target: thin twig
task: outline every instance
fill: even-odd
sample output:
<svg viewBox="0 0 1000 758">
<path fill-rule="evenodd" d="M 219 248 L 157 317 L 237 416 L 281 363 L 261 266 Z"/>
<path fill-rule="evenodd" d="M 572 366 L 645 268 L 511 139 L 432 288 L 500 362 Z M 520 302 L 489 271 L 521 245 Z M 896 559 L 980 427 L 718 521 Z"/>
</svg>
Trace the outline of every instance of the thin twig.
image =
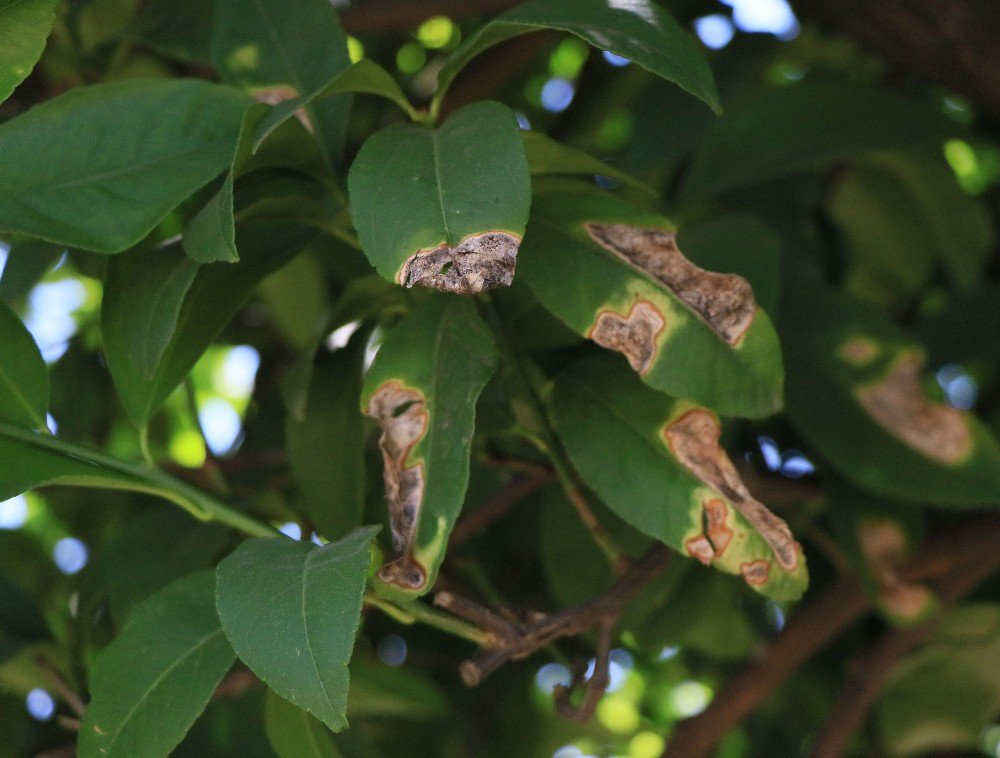
<svg viewBox="0 0 1000 758">
<path fill-rule="evenodd" d="M 574 678 L 573 685 L 585 684 L 584 697 L 579 707 L 572 705 L 570 698 L 573 688 L 558 683 L 553 691 L 553 695 L 557 712 L 564 717 L 577 723 L 586 723 L 593 715 L 599 702 L 610 682 L 610 655 L 614 630 L 617 620 L 615 616 L 607 615 L 600 620 L 598 626 L 598 643 L 593 672 L 584 683 L 583 678 L 586 667 L 581 667 Z"/>
</svg>

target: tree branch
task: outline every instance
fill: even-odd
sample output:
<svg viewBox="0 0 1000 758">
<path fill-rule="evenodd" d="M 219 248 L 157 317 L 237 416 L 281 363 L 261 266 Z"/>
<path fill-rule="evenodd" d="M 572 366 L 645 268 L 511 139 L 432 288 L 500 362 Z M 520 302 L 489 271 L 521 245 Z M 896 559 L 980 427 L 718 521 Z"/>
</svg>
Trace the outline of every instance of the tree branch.
<svg viewBox="0 0 1000 758">
<path fill-rule="evenodd" d="M 704 712 L 680 723 L 664 754 L 664 758 L 701 758 L 709 755 L 722 737 L 751 713 L 806 660 L 867 611 L 871 604 L 856 577 L 845 577 L 836 582 L 818 599 L 795 615 L 759 658 L 731 680 Z M 908 579 L 926 581 L 944 598 L 957 599 L 1000 566 L 1000 555 L 995 547 L 1000 537 L 1000 516 L 990 515 L 965 522 L 942 532 L 930 541 L 908 566 L 905 573 Z"/>
</svg>

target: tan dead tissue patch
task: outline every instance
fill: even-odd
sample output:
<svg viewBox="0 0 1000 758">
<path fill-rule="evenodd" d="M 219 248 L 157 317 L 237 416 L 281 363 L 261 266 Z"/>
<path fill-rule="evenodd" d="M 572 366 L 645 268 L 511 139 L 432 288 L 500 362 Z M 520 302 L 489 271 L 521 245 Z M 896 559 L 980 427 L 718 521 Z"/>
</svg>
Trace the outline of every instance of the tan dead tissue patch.
<svg viewBox="0 0 1000 758">
<path fill-rule="evenodd" d="M 881 349 L 875 341 L 867 337 L 857 336 L 849 339 L 842 344 L 838 352 L 841 358 L 847 362 L 859 367 L 869 365 L 880 355 Z"/>
<path fill-rule="evenodd" d="M 464 295 L 469 295 L 511 285 L 516 266 L 516 257 L 522 239 L 508 232 L 492 231 L 467 237 L 453 248 L 443 245 L 433 249 L 419 251 L 407 260 L 399 274 L 399 283 L 406 287 L 420 287 Z"/>
<path fill-rule="evenodd" d="M 707 566 L 714 558 L 722 556 L 732 539 L 733 533 L 726 522 L 729 511 L 725 502 L 717 498 L 713 498 L 703 503 L 702 516 L 703 534 L 689 540 L 684 544 L 689 553 Z"/>
<path fill-rule="evenodd" d="M 393 544 L 398 557 L 380 569 L 379 576 L 383 581 L 414 590 L 422 588 L 427 580 L 426 570 L 413 558 L 414 541 L 424 492 L 423 464 L 408 465 L 409 453 L 426 432 L 428 416 L 422 392 L 405 387 L 393 380 L 382 385 L 373 395 L 368 406 L 367 415 L 377 420 L 382 430 L 379 442 L 384 462 L 384 482 L 389 511 Z"/>
<path fill-rule="evenodd" d="M 625 355 L 633 370 L 644 375 L 650 368 L 658 350 L 657 338 L 665 326 L 665 320 L 660 311 L 650 302 L 638 299 L 633 305 L 628 314 L 624 316 L 609 310 L 601 311 L 587 336 L 600 346 L 620 352 Z"/>
<path fill-rule="evenodd" d="M 876 422 L 898 439 L 930 459 L 946 464 L 951 464 L 963 460 L 970 451 L 972 443 L 971 434 L 964 415 L 955 408 L 928 400 L 922 393 L 920 380 L 923 363 L 921 356 L 915 352 L 907 352 L 899 358 L 884 378 L 875 383 L 857 388 L 856 395 L 861 405 Z"/>
<path fill-rule="evenodd" d="M 864 521 L 858 528 L 860 544 L 886 609 L 895 614 L 905 617 L 917 616 L 925 610 L 932 597 L 927 587 L 904 580 L 898 571 L 906 559 L 906 538 L 899 525 L 890 520 Z"/>
<path fill-rule="evenodd" d="M 751 325 L 757 308 L 751 285 L 742 277 L 735 274 L 721 274 L 704 270 L 689 261 L 677 248 L 674 234 L 653 228 L 643 228 L 622 224 L 605 224 L 589 222 L 583 225 L 589 235 L 599 244 L 626 262 L 644 272 L 664 285 L 693 310 L 728 344 L 735 345 Z"/>
<path fill-rule="evenodd" d="M 772 549 L 779 565 L 790 571 L 795 569 L 798 563 L 798 545 L 786 523 L 753 498 L 728 456 L 718 443 L 722 428 L 711 412 L 701 409 L 692 409 L 672 422 L 664 430 L 665 439 L 674 456 L 701 481 L 719 492 L 746 518 Z"/>
<path fill-rule="evenodd" d="M 767 583 L 769 572 L 769 562 L 763 559 L 760 559 L 740 564 L 740 572 L 747 584 L 755 586 L 760 586 Z"/>
</svg>

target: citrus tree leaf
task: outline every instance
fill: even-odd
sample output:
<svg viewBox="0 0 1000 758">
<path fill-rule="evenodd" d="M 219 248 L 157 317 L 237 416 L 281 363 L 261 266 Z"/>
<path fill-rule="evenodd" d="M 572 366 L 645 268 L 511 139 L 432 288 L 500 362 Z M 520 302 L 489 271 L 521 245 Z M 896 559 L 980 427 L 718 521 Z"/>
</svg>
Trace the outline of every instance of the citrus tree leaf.
<svg viewBox="0 0 1000 758">
<path fill-rule="evenodd" d="M 907 501 L 969 507 L 1000 504 L 1000 443 L 974 415 L 928 399 L 920 383 L 924 359 L 922 348 L 872 307 L 804 282 L 787 294 L 782 310 L 782 333 L 789 370 L 786 396 L 788 415 L 802 436 L 848 480 L 865 489 Z"/>
<path fill-rule="evenodd" d="M 531 201 L 530 175 L 514 113 L 502 104 L 483 100 L 456 111 L 442 127 L 434 130 L 412 124 L 388 126 L 368 139 L 352 165 L 349 176 L 351 213 L 363 249 L 374 267 L 384 278 L 408 287 L 421 286 L 465 295 L 510 284 Z"/>
<path fill-rule="evenodd" d="M 16 304 L 28 295 L 31 289 L 60 258 L 65 251 L 64 247 L 33 239 L 23 239 L 16 242 L 11 246 L 0 280 L 0 302 L 17 310 Z"/>
<path fill-rule="evenodd" d="M 475 32 L 453 52 L 439 73 L 437 98 L 441 98 L 458 72 L 473 58 L 489 47 L 521 34 L 546 29 L 569 32 L 601 50 L 607 50 L 631 60 L 655 74 L 674 83 L 720 112 L 721 108 L 710 69 L 697 43 L 661 6 L 647 0 L 532 0 L 497 17 Z"/>
<path fill-rule="evenodd" d="M 308 712 L 277 695 L 272 691 L 268 691 L 265 701 L 265 725 L 268 739 L 278 758 L 339 758 L 342 754 L 334 742 L 332 735 L 327 727 Z"/>
<path fill-rule="evenodd" d="M 243 256 L 239 263 L 198 264 L 185 255 L 178 244 L 165 248 L 131 252 L 112 261 L 107 274 L 101 320 L 108 366 L 129 416 L 141 427 L 190 371 L 198 359 L 243 304 L 260 281 L 292 259 L 314 235 L 308 228 L 295 224 L 258 221 L 243 225 L 236 236 Z"/>
<path fill-rule="evenodd" d="M 49 379 L 45 364 L 33 338 L 19 318 L 8 308 L 0 302 L 0 420 L 35 429 L 45 429 L 49 389 Z"/>
<path fill-rule="evenodd" d="M 387 71 L 374 61 L 366 58 L 355 63 L 328 81 L 319 89 L 276 104 L 256 127 L 253 145 L 255 151 L 275 129 L 301 109 L 332 95 L 347 93 L 355 93 L 379 95 L 398 105 L 412 118 L 416 118 L 417 114 L 398 84 Z"/>
<path fill-rule="evenodd" d="M 942 620 L 930 642 L 902 660 L 895 668 L 878 705 L 876 722 L 885 745 L 898 755 L 924 754 L 935 751 L 961 749 L 973 751 L 981 746 L 982 731 L 993 722 L 1000 705 L 1000 683 L 994 673 L 1000 668 L 1000 605 L 984 603 L 974 603 L 955 610 Z"/>
<path fill-rule="evenodd" d="M 328 0 L 302 0 L 295 2 L 280 0 L 216 0 L 212 55 L 217 68 L 226 80 L 254 93 L 264 101 L 291 98 L 313 92 L 321 88 L 332 78 L 350 66 L 345 38 L 336 13 Z M 350 98 L 342 97 L 324 99 L 306 106 L 306 113 L 331 164 L 339 165 L 350 111 Z"/>
<path fill-rule="evenodd" d="M 192 259 L 201 263 L 226 262 L 234 262 L 239 260 L 235 242 L 235 223 L 233 209 L 233 175 L 229 171 L 218 189 L 201 208 L 184 226 L 182 240 L 183 248 Z"/>
<path fill-rule="evenodd" d="M 565 174 L 602 175 L 617 180 L 655 196 L 655 191 L 630 175 L 603 162 L 585 152 L 565 145 L 540 132 L 529 130 L 521 132 L 531 175 Z"/>
<path fill-rule="evenodd" d="M 522 275 L 541 303 L 573 330 L 600 345 L 625 354 L 634 370 L 652 387 L 712 408 L 725 415 L 757 417 L 772 413 L 781 407 L 782 371 L 780 345 L 767 316 L 757 305 L 751 284 L 739 275 L 708 272 L 691 263 L 676 246 L 670 223 L 658 215 L 634 208 L 597 191 L 544 193 L 536 198 L 521 256 Z"/>
<path fill-rule="evenodd" d="M 433 680 L 410 667 L 392 667 L 355 660 L 351 665 L 352 684 L 348 702 L 348 715 L 353 719 L 379 718 L 384 719 L 406 719 L 423 720 L 448 718 L 451 706 L 445 693 Z"/>
<path fill-rule="evenodd" d="M 956 126 L 941 114 L 938 106 L 907 99 L 893 93 L 840 82 L 807 82 L 791 87 L 782 87 L 752 99 L 743 108 L 734 109 L 712 125 L 697 149 L 680 191 L 683 198 L 688 199 L 744 188 L 874 151 L 917 146 L 937 146 L 956 130 Z"/>
<path fill-rule="evenodd" d="M 347 665 L 351 656 L 359 623 L 364 588 L 370 560 L 370 542 L 380 527 L 364 527 L 333 543 L 319 547 L 309 542 L 263 538 L 246 541 L 218 565 L 217 607 L 225 632 L 239 656 L 271 689 L 295 705 L 310 712 L 335 732 L 347 727 L 346 712 L 349 675 Z"/>
<path fill-rule="evenodd" d="M 719 442 L 720 422 L 709 410 L 667 397 L 644 386 L 618 357 L 600 356 L 578 363 L 557 378 L 553 391 L 553 415 L 556 428 L 572 462 L 587 483 L 612 511 L 638 530 L 665 543 L 682 554 L 727 573 L 741 575 L 751 588 L 776 599 L 797 599 L 807 586 L 805 558 L 786 524 L 752 497 Z"/>
<path fill-rule="evenodd" d="M 51 633 L 45 620 L 35 602 L 14 582 L 3 574 L 0 574 L 0 664 L 15 655 L 26 645 L 51 638 Z"/>
<path fill-rule="evenodd" d="M 365 503 L 366 483 L 364 459 L 365 423 L 359 408 L 366 341 L 370 330 L 361 329 L 353 335 L 348 346 L 331 354 L 321 353 L 312 371 L 304 415 L 300 420 L 291 413 L 287 417 L 285 434 L 290 466 L 302 496 L 299 506 L 310 518 L 319 533 L 329 539 L 339 537 L 361 523 Z"/>
<path fill-rule="evenodd" d="M 378 577 L 389 586 L 410 593 L 422 594 L 432 589 L 450 534 L 463 502 L 468 481 L 470 445 L 474 430 L 476 400 L 496 368 L 497 356 L 492 336 L 469 301 L 438 295 L 414 310 L 389 333 L 364 381 L 361 402 L 364 412 L 376 420 L 383 430 L 379 441 L 383 456 L 385 484 L 396 559 L 382 567 Z"/>
<path fill-rule="evenodd" d="M 54 23 L 57 0 L 0 0 L 0 39 L 4 40 L 0 51 L 0 102 L 4 101 L 29 74 L 42 54 L 48 36 Z"/>
<path fill-rule="evenodd" d="M 79 754 L 85 758 L 100 756 L 167 756 L 181 740 L 208 702 L 216 687 L 237 657 L 225 636 L 215 609 L 213 571 L 202 571 L 175 581 L 137 606 L 117 637 L 98 657 L 91 679 L 91 698 L 80 729 Z"/>
<path fill-rule="evenodd" d="M 226 168 L 232 160 L 246 103 L 244 96 L 231 88 L 196 80 L 130 80 L 76 88 L 39 105 L 0 126 L 0 230 L 21 232 L 59 243 L 107 253 L 123 251 L 143 238 L 179 203 Z"/>
</svg>

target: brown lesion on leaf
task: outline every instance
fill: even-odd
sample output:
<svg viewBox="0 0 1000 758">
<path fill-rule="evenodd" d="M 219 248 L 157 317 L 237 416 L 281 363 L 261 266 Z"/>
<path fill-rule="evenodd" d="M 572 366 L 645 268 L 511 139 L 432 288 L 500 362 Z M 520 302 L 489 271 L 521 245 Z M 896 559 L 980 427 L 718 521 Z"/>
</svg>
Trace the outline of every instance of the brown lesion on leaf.
<svg viewBox="0 0 1000 758">
<path fill-rule="evenodd" d="M 867 366 L 879 357 L 881 349 L 876 341 L 864 336 L 856 336 L 850 338 L 843 343 L 838 352 L 841 358 L 848 363 L 860 367 Z"/>
<path fill-rule="evenodd" d="M 423 463 L 410 464 L 408 460 L 411 451 L 425 433 L 429 419 L 423 394 L 417 390 L 405 387 L 397 381 L 389 381 L 380 386 L 370 399 L 366 414 L 377 420 L 382 430 L 379 442 L 384 462 L 384 481 L 389 510 L 392 539 L 397 558 L 380 569 L 378 575 L 385 582 L 395 584 L 409 590 L 420 590 L 427 583 L 427 572 L 413 556 L 414 546 L 424 490 Z"/>
<path fill-rule="evenodd" d="M 464 295 L 470 295 L 510 285 L 515 273 L 517 253 L 522 239 L 512 233 L 501 231 L 489 231 L 468 236 L 453 248 L 443 244 L 435 248 L 418 251 L 405 262 L 398 275 L 398 282 L 405 287 L 420 287 Z"/>
<path fill-rule="evenodd" d="M 695 408 L 669 423 L 663 432 L 667 445 L 675 457 L 697 478 L 723 495 L 743 515 L 770 546 L 779 565 L 790 572 L 798 565 L 798 545 L 786 523 L 753 497 L 743 482 L 731 460 L 719 444 L 721 428 L 716 418 L 707 410 Z"/>
<path fill-rule="evenodd" d="M 751 285 L 741 276 L 734 274 L 722 274 L 704 270 L 689 261 L 676 246 L 675 234 L 654 228 L 644 228 L 623 224 L 606 224 L 587 221 L 583 226 L 593 240 L 618 257 L 668 288 L 714 330 L 718 336 L 731 345 L 735 345 L 749 328 L 757 311 L 757 307 Z"/>
<path fill-rule="evenodd" d="M 761 586 L 767 583 L 769 572 L 769 561 L 762 559 L 751 561 L 740 564 L 740 572 L 747 584 L 754 586 Z"/>
<path fill-rule="evenodd" d="M 944 464 L 954 464 L 964 459 L 971 452 L 972 442 L 970 429 L 962 412 L 949 406 L 928 400 L 922 393 L 920 382 L 923 361 L 919 352 L 911 351 L 905 353 L 894 363 L 885 377 L 874 383 L 859 387 L 855 391 L 857 399 L 869 415 L 881 426 L 898 439 L 927 457 Z"/>
<path fill-rule="evenodd" d="M 702 504 L 702 534 L 685 542 L 685 546 L 690 555 L 707 565 L 715 558 L 722 556 L 733 538 L 733 532 L 726 523 L 729 511 L 728 507 L 722 499 L 712 498 Z"/>
<path fill-rule="evenodd" d="M 884 606 L 889 612 L 902 617 L 914 617 L 924 612 L 932 601 L 932 595 L 929 589 L 919 584 L 906 580 L 900 573 L 900 568 L 904 566 L 908 557 L 905 534 L 898 524 L 886 519 L 863 521 L 858 528 L 859 542 Z"/>
<path fill-rule="evenodd" d="M 645 374 L 650 368 L 658 351 L 657 339 L 665 326 L 664 316 L 653 304 L 645 300 L 637 300 L 626 315 L 620 314 L 610 310 L 603 310 L 599 312 L 593 326 L 587 333 L 587 337 L 603 347 L 617 351 L 625 355 L 633 369 L 640 374 Z"/>
</svg>

